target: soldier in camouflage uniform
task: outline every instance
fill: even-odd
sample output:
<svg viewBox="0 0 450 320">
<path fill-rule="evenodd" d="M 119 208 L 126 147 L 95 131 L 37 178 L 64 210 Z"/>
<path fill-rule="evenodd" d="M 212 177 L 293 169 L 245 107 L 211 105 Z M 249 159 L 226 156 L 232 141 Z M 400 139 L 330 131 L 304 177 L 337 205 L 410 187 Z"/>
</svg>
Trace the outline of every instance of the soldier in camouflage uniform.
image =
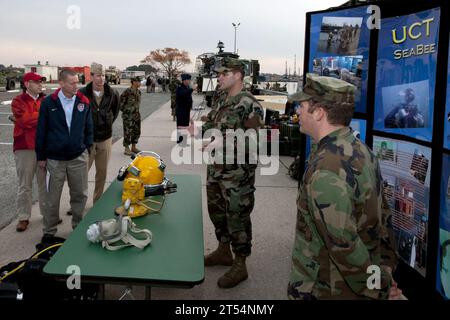
<svg viewBox="0 0 450 320">
<path fill-rule="evenodd" d="M 205 257 L 205 266 L 223 265 L 232 266 L 218 281 L 218 286 L 222 288 L 230 288 L 247 279 L 248 275 L 245 262 L 251 251 L 252 232 L 250 214 L 254 206 L 255 176 L 256 164 L 250 164 L 247 158 L 244 164 L 238 162 L 235 154 L 232 161 L 225 161 L 225 164 L 212 164 L 207 166 L 207 196 L 209 216 L 215 228 L 216 235 L 219 245 L 215 251 Z M 225 58 L 222 63 L 222 67 L 218 69 L 220 88 L 226 95 L 222 94 L 206 117 L 206 121 L 202 127 L 202 132 L 214 128 L 222 131 L 224 142 L 226 139 L 225 130 L 230 129 L 240 129 L 245 130 L 262 128 L 263 110 L 261 106 L 252 95 L 244 90 L 243 84 L 244 66 L 243 62 L 237 59 Z M 230 248 L 230 241 L 235 257 L 234 261 Z"/>
<path fill-rule="evenodd" d="M 227 94 L 226 91 L 220 90 L 220 84 L 218 83 L 215 88 L 212 98 L 211 104 L 213 109 L 214 109 L 218 102 L 224 98 L 226 98 Z"/>
<path fill-rule="evenodd" d="M 296 99 L 300 104 L 296 111 L 299 117 L 300 131 L 310 136 L 315 142 L 300 186 L 297 201 L 297 218 L 295 242 L 292 257 L 292 266 L 288 288 L 288 298 L 293 299 L 313 300 L 318 299 L 374 299 L 399 298 L 401 294 L 390 274 L 397 262 L 392 245 L 392 233 L 389 233 L 390 209 L 383 200 L 382 178 L 378 161 L 369 148 L 355 136 L 349 126 L 353 113 L 355 87 L 341 80 L 332 78 L 308 74 L 304 90 Z M 375 289 L 367 283 L 372 284 L 367 268 L 373 265 L 380 267 L 380 289 Z"/>
<path fill-rule="evenodd" d="M 123 143 L 124 148 L 125 146 L 124 155 L 132 155 L 132 153 L 136 153 L 140 152 L 136 145 L 140 136 L 141 119 L 139 110 L 141 98 L 141 93 L 139 89 L 141 82 L 140 77 L 136 77 L 131 79 L 131 87 L 126 89 L 120 96 L 120 110 L 122 111 L 123 127 L 124 132 Z M 130 143 L 132 146 L 131 151 L 129 147 Z"/>
<path fill-rule="evenodd" d="M 173 121 L 176 121 L 176 93 L 177 87 L 182 83 L 177 79 L 177 75 L 173 75 L 170 81 L 169 85 L 169 89 L 171 96 L 171 114 L 173 118 Z"/>
</svg>

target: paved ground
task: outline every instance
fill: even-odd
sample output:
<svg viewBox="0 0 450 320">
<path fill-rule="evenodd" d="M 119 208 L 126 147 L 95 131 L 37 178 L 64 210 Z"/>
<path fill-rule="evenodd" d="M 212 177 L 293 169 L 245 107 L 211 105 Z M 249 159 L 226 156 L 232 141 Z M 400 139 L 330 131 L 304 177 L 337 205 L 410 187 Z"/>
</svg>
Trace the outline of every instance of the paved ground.
<svg viewBox="0 0 450 320">
<path fill-rule="evenodd" d="M 11 106 L 8 102 L 21 92 L 15 91 L 13 92 L 0 92 L 0 159 L 1 163 L 0 170 L 0 203 L 2 204 L 0 210 L 0 230 L 10 223 L 16 217 L 15 204 L 15 200 L 17 192 L 17 186 L 14 156 L 12 151 L 13 131 L 13 127 L 7 118 L 11 111 Z M 170 99 L 169 93 L 155 93 L 149 94 L 145 93 L 144 87 L 142 89 L 141 115 L 143 120 L 151 114 Z M 121 117 L 120 114 L 113 126 L 113 142 L 115 142 L 123 137 L 123 131 Z M 47 84 L 45 94 L 51 94 L 57 86 L 53 84 Z M 119 92 L 120 95 L 127 87 L 126 85 L 113 85 Z M 36 201 L 37 197 L 36 188 L 33 188 L 33 197 Z"/>
</svg>

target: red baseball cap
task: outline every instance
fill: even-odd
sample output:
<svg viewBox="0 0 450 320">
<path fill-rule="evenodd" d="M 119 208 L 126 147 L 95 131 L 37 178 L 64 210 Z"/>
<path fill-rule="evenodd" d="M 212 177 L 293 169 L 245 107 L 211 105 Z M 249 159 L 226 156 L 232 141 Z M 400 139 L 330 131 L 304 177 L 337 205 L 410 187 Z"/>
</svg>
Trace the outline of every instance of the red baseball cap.
<svg viewBox="0 0 450 320">
<path fill-rule="evenodd" d="M 45 81 L 45 77 L 43 77 L 36 73 L 32 72 L 27 72 L 23 77 L 23 81 L 26 82 L 31 80 L 34 81 Z"/>
</svg>

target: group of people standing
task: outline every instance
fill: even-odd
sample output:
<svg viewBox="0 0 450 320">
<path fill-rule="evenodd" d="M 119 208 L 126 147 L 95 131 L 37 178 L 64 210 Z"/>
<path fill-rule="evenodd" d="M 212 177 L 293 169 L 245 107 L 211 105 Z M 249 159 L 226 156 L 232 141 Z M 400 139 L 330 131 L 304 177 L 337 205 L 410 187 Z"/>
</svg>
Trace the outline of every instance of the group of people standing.
<svg viewBox="0 0 450 320">
<path fill-rule="evenodd" d="M 390 210 L 385 201 L 379 163 L 370 149 L 357 137 L 349 126 L 353 115 L 355 87 L 342 80 L 308 74 L 303 92 L 296 95 L 300 131 L 312 138 L 313 145 L 298 192 L 296 231 L 287 296 L 291 299 L 313 300 L 318 299 L 399 299 L 402 293 L 391 276 L 396 264 L 390 239 Z M 140 99 L 140 79 L 133 79 L 131 86 L 121 96 L 104 82 L 104 70 L 100 64 L 92 67 L 93 81 L 81 90 L 77 90 L 78 76 L 70 70 L 63 70 L 60 75 L 60 89 L 45 99 L 42 94 L 42 78 L 36 74 L 26 74 L 24 78 L 26 92 L 15 98 L 12 106 L 16 121 L 14 136 L 14 149 L 19 180 L 18 210 L 19 216 L 18 232 L 26 229 L 31 210 L 31 181 L 34 174 L 38 176 L 40 208 L 44 218 L 44 237 L 55 235 L 59 221 L 59 203 L 64 180 L 68 181 L 71 196 L 72 228 L 81 220 L 87 197 L 87 172 L 92 163 L 96 163 L 96 184 L 94 194 L 94 203 L 101 196 L 104 186 L 107 166 L 111 150 L 112 124 L 121 109 L 124 121 L 124 145 L 126 154 L 138 151 L 136 145 L 140 130 L 140 118 L 138 114 Z M 208 213 L 215 230 L 218 248 L 203 258 L 206 267 L 220 265 L 231 266 L 217 281 L 219 288 L 232 288 L 248 278 L 246 262 L 252 251 L 252 229 L 251 216 L 255 203 L 255 174 L 257 165 L 250 163 L 246 153 L 245 162 L 240 164 L 236 156 L 232 162 L 208 164 L 206 185 Z M 225 58 L 217 70 L 220 91 L 200 130 L 189 120 L 192 106 L 192 91 L 189 74 L 180 75 L 182 81 L 175 89 L 175 103 L 177 126 L 186 127 L 191 135 L 201 139 L 208 129 L 218 129 L 224 136 L 209 142 L 217 150 L 226 146 L 227 130 L 257 130 L 263 127 L 263 109 L 255 97 L 244 88 L 243 80 L 245 65 L 240 59 Z M 380 267 L 378 286 L 369 286 L 368 267 Z M 126 132 L 125 123 L 130 124 L 136 131 Z"/>
<path fill-rule="evenodd" d="M 28 228 L 31 215 L 32 199 L 31 191 L 33 179 L 36 175 L 38 186 L 38 196 L 40 212 L 43 217 L 43 241 L 56 234 L 58 224 L 62 222 L 60 218 L 60 200 L 64 182 L 67 181 L 70 194 L 70 210 L 67 214 L 72 216 L 72 227 L 75 228 L 82 219 L 88 196 L 88 171 L 95 162 L 96 169 L 93 202 L 95 203 L 103 194 L 112 145 L 112 127 L 121 110 L 124 127 L 124 153 L 128 155 L 139 152 L 136 146 L 140 135 L 140 116 L 139 112 L 140 96 L 140 79 L 132 78 L 131 87 L 125 90 L 121 95 L 105 81 L 105 68 L 100 64 L 94 62 L 91 66 L 92 82 L 78 90 L 79 81 L 76 72 L 65 69 L 59 73 L 59 89 L 49 96 L 43 94 L 43 77 L 33 72 L 25 74 L 23 79 L 25 88 L 23 93 L 13 99 L 12 108 L 15 123 L 13 148 L 17 174 L 19 180 L 17 202 L 18 223 L 15 230 L 22 232 Z"/>
</svg>

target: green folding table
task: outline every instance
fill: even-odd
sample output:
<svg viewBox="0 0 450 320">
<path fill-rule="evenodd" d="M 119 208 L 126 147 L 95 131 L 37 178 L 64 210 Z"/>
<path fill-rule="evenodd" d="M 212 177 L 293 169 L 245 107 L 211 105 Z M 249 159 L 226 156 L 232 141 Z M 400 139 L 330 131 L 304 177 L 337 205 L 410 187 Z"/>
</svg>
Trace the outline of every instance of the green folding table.
<svg viewBox="0 0 450 320">
<path fill-rule="evenodd" d="M 86 231 L 93 222 L 114 218 L 114 209 L 121 204 L 122 182 L 114 181 L 103 195 L 96 203 L 45 267 L 44 272 L 59 279 L 65 279 L 71 275 L 67 273 L 68 267 L 74 265 L 79 267 L 81 272 L 81 281 L 94 283 L 107 284 L 141 285 L 146 287 L 146 298 L 150 298 L 150 287 L 155 286 L 189 288 L 203 282 L 204 278 L 202 206 L 201 187 L 201 180 L 199 175 L 168 175 L 169 179 L 178 185 L 177 192 L 168 194 L 161 212 L 133 219 L 137 227 L 150 229 L 153 234 L 153 240 L 151 244 L 142 250 L 134 247 L 129 247 L 114 251 L 103 249 L 100 243 L 95 244 L 87 240 Z"/>
</svg>

